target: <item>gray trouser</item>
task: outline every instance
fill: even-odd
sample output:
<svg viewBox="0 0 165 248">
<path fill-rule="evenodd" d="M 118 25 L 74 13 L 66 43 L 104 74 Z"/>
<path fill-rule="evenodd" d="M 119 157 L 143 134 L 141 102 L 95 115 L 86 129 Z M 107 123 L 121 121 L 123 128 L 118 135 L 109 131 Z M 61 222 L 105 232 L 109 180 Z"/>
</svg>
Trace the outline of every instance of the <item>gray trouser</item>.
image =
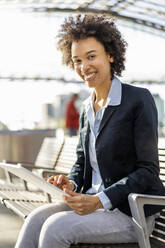
<svg viewBox="0 0 165 248">
<path fill-rule="evenodd" d="M 36 209 L 28 216 L 23 225 L 18 238 L 15 248 L 66 248 L 70 247 L 70 244 L 79 242 L 84 243 L 118 243 L 137 242 L 134 230 L 132 224 L 132 219 L 118 210 L 108 211 L 107 212 L 102 209 L 96 211 L 88 215 L 81 216 L 77 214 L 73 211 L 64 203 L 53 204 L 44 205 Z M 154 216 L 147 218 L 148 229 L 150 234 L 153 229 L 154 220 Z"/>
</svg>

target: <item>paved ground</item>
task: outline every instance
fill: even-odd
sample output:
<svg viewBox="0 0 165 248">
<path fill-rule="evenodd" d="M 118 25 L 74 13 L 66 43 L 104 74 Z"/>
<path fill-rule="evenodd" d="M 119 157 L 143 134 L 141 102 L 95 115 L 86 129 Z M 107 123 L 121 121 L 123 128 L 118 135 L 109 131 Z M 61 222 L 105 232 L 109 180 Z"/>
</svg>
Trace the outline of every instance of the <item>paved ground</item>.
<svg viewBox="0 0 165 248">
<path fill-rule="evenodd" d="M 21 226 L 22 226 L 23 222 L 21 218 L 16 215 L 11 211 L 0 204 L 0 248 L 14 248 L 15 243 Z"/>
</svg>

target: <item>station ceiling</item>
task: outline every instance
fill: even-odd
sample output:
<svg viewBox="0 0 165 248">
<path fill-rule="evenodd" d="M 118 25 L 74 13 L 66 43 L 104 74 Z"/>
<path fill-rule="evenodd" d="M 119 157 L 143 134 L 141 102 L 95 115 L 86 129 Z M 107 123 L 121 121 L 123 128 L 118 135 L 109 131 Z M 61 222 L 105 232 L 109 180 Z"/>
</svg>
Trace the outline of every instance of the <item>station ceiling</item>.
<svg viewBox="0 0 165 248">
<path fill-rule="evenodd" d="M 120 21 L 127 26 L 157 35 L 165 38 L 165 0 L 0 0 L 0 8 L 3 7 L 19 8 L 24 10 L 40 12 L 62 12 L 85 13 L 89 12 L 94 13 L 102 13 L 109 14 L 115 17 Z M 0 79 L 5 79 L 10 81 L 17 80 L 34 80 L 38 81 L 43 80 L 48 81 L 52 80 L 53 81 L 56 79 L 52 78 L 37 78 L 22 77 L 18 78 L 14 76 L 9 77 L 5 78 L 0 76 Z M 147 83 L 152 84 L 156 82 L 153 81 L 143 81 L 140 83 Z M 157 83 L 164 84 L 164 81 L 157 82 Z M 64 81 L 63 77 L 61 80 Z"/>
<path fill-rule="evenodd" d="M 138 27 L 141 27 L 144 31 L 154 33 L 152 34 L 163 36 L 165 39 L 165 0 L 0 0 L 0 7 L 4 5 L 12 6 L 16 6 L 22 8 L 29 8 L 33 11 L 54 12 L 60 11 L 61 12 L 81 12 L 104 13 L 113 15 L 113 16 L 123 20 L 130 24 L 134 24 Z"/>
</svg>

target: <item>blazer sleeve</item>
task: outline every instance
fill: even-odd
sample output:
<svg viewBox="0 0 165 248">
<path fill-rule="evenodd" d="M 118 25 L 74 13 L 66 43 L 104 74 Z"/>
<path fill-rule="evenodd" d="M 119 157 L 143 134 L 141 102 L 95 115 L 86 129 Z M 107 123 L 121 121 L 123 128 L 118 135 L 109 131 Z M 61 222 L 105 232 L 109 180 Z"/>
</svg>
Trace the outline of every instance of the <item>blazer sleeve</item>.
<svg viewBox="0 0 165 248">
<path fill-rule="evenodd" d="M 140 100 L 136 105 L 134 112 L 133 130 L 134 140 L 134 144 L 136 156 L 136 163 L 135 170 L 127 176 L 123 178 L 104 190 L 105 194 L 110 198 L 113 208 L 118 207 L 125 201 L 128 199 L 128 193 L 143 193 L 148 192 L 152 188 L 154 183 L 157 183 L 158 179 L 159 172 L 158 153 L 157 145 L 158 137 L 157 128 L 158 124 L 157 111 L 153 97 L 147 89 L 143 89 L 141 93 Z"/>
</svg>

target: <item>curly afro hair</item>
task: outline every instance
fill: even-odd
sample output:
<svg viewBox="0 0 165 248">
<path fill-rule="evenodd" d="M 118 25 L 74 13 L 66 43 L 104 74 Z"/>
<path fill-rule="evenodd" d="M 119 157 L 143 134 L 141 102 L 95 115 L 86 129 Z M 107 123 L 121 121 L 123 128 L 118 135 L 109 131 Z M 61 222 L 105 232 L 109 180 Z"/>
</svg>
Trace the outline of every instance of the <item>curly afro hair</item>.
<svg viewBox="0 0 165 248">
<path fill-rule="evenodd" d="M 74 69 L 73 62 L 71 56 L 71 48 L 72 42 L 88 38 L 89 37 L 93 37 L 103 45 L 107 54 L 110 54 L 111 57 L 113 57 L 114 61 L 111 65 L 111 75 L 113 80 L 114 75 L 121 76 L 121 72 L 125 69 L 125 64 L 124 66 L 126 48 L 127 44 L 116 27 L 113 18 L 106 16 L 108 15 L 79 14 L 74 17 L 70 16 L 67 20 L 67 17 L 64 22 L 61 26 L 61 30 L 59 31 L 57 48 L 62 52 L 62 60 L 63 64 L 67 65 Z"/>
</svg>

